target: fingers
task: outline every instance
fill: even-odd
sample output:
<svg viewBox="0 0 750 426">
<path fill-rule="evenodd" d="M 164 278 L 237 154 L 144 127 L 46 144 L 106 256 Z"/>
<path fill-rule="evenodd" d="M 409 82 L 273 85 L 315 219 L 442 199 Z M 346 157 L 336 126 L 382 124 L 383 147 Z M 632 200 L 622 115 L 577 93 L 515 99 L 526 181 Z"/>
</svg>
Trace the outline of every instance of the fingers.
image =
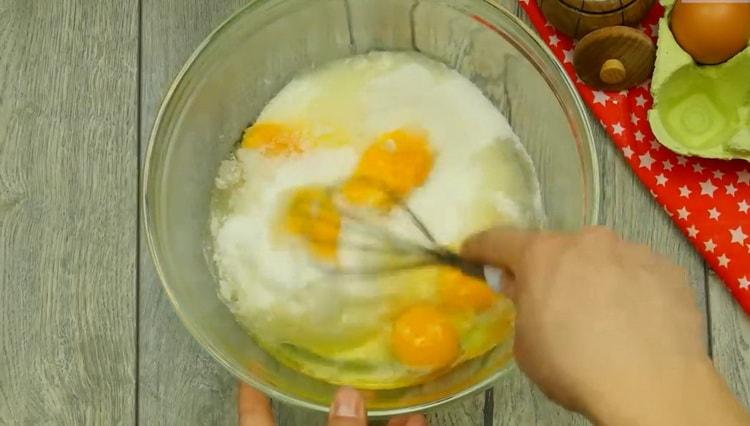
<svg viewBox="0 0 750 426">
<path fill-rule="evenodd" d="M 354 389 L 345 387 L 338 390 L 336 394 L 330 410 L 328 426 L 367 426 L 364 400 L 360 394 Z"/>
<path fill-rule="evenodd" d="M 270 402 L 266 396 L 241 382 L 238 391 L 238 426 L 274 426 L 274 422 Z M 366 412 L 363 398 L 356 390 L 349 388 L 341 388 L 337 392 L 330 411 L 328 426 L 367 426 Z M 421 415 L 411 415 L 392 419 L 387 426 L 428 426 L 425 417 Z"/>
<path fill-rule="evenodd" d="M 527 248 L 537 234 L 532 232 L 504 227 L 498 227 L 474 235 L 464 242 L 461 251 L 461 256 L 469 260 L 502 268 L 516 275 Z"/>
<path fill-rule="evenodd" d="M 388 422 L 387 426 L 427 426 L 427 421 L 425 417 L 419 413 L 415 415 L 401 416 L 393 418 Z"/>
<path fill-rule="evenodd" d="M 244 383 L 240 383 L 238 391 L 238 422 L 239 426 L 274 426 L 274 422 L 269 399 L 263 394 L 253 389 Z"/>
</svg>

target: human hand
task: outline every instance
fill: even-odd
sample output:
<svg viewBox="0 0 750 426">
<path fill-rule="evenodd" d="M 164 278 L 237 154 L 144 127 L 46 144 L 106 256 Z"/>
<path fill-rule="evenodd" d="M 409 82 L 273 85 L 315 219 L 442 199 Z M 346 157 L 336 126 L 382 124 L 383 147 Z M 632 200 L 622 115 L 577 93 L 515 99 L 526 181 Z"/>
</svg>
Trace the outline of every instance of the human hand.
<svg viewBox="0 0 750 426">
<path fill-rule="evenodd" d="M 610 424 L 747 424 L 748 418 L 711 365 L 703 340 L 702 320 L 689 287 L 686 273 L 662 256 L 654 254 L 646 247 L 625 242 L 604 228 L 592 228 L 575 235 L 527 232 L 499 227 L 477 235 L 464 244 L 462 255 L 469 259 L 497 266 L 508 272 L 502 286 L 517 308 L 515 354 L 518 365 L 549 397 L 566 407 L 581 412 L 594 421 Z"/>
<path fill-rule="evenodd" d="M 238 393 L 238 426 L 275 426 L 269 399 L 265 395 L 240 382 Z M 367 426 L 365 403 L 359 392 L 350 388 L 341 388 L 336 394 L 329 413 L 327 426 Z M 393 418 L 388 422 L 386 426 L 428 426 L 425 417 L 421 415 L 410 415 Z"/>
</svg>

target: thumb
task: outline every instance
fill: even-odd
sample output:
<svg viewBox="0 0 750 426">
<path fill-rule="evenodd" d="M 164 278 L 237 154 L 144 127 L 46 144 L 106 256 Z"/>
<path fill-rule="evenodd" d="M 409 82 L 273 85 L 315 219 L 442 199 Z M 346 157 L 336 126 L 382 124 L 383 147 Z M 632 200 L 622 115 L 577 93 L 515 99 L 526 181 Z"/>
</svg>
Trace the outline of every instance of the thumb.
<svg viewBox="0 0 750 426">
<path fill-rule="evenodd" d="M 244 383 L 240 382 L 238 393 L 238 422 L 239 426 L 272 426 L 275 424 L 272 413 L 269 399 L 261 393 L 253 389 Z"/>
<path fill-rule="evenodd" d="M 513 275 L 517 274 L 529 245 L 538 234 L 535 232 L 506 227 L 496 227 L 473 235 L 464 242 L 461 249 L 461 256 L 468 260 L 501 268 Z"/>
<path fill-rule="evenodd" d="M 338 390 L 332 403 L 328 420 L 328 426 L 367 426 L 367 421 L 365 411 L 365 405 L 362 396 L 354 389 L 345 387 Z"/>
</svg>

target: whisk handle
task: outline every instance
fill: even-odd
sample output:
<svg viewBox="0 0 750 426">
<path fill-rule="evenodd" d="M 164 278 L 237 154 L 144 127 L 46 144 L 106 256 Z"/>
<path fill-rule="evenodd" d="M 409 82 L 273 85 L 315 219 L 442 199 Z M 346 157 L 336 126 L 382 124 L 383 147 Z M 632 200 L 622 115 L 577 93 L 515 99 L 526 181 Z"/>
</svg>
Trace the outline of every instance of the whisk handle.
<svg viewBox="0 0 750 426">
<path fill-rule="evenodd" d="M 485 280 L 485 266 L 477 263 L 461 260 L 457 266 L 464 274 L 481 280 Z"/>
<path fill-rule="evenodd" d="M 485 281 L 490 288 L 497 292 L 501 292 L 502 288 L 502 278 L 503 272 L 499 269 L 478 263 L 466 260 L 457 255 L 450 253 L 446 259 L 448 263 L 457 268 L 466 275 Z"/>
</svg>

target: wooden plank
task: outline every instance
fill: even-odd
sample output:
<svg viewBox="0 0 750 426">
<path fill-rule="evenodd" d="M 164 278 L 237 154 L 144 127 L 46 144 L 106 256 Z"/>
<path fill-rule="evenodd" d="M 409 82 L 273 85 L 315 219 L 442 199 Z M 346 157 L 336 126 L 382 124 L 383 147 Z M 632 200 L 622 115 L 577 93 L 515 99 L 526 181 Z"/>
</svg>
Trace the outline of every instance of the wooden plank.
<svg viewBox="0 0 750 426">
<path fill-rule="evenodd" d="M 138 419 L 141 424 L 174 424 L 229 425 L 236 424 L 235 379 L 205 351 L 197 343 L 178 319 L 162 288 L 145 245 L 144 237 L 141 244 L 140 271 L 139 326 Z M 233 12 L 245 4 L 246 0 L 185 1 L 181 0 L 142 0 L 141 123 L 141 153 L 145 152 L 153 122 L 162 99 L 173 79 L 192 52 L 207 35 Z"/>
<path fill-rule="evenodd" d="M 750 411 L 750 319 L 726 290 L 723 283 L 712 273 L 708 273 L 708 297 L 710 313 L 710 326 L 712 353 L 715 365 L 726 380 L 734 393 Z"/>
<path fill-rule="evenodd" d="M 145 251 L 142 257 L 141 310 L 141 419 L 164 419 L 165 423 L 185 421 L 230 424 L 234 421 L 233 380 L 196 345 L 176 319 L 159 286 Z M 208 31 L 242 2 L 238 1 L 221 1 L 206 5 L 176 5 L 169 1 L 155 2 L 144 3 L 143 123 L 142 136 L 147 137 L 158 101 L 183 61 Z M 671 256 L 690 271 L 699 301 L 703 301 L 703 269 L 699 260 L 659 208 L 636 180 L 614 147 L 598 128 L 604 187 L 616 189 L 605 193 L 603 211 L 604 222 L 618 230 L 624 237 L 650 244 L 657 250 Z M 575 424 L 584 422 L 581 418 L 566 412 L 548 401 L 517 372 L 495 388 L 495 424 L 521 424 L 534 423 Z M 474 399 L 450 416 L 440 413 L 431 414 L 434 424 L 476 424 L 482 405 L 480 400 Z M 277 416 L 282 424 L 322 424 L 322 416 L 276 404 Z M 187 371 L 200 371 L 198 378 Z"/>
<path fill-rule="evenodd" d="M 484 393 L 480 393 L 462 401 L 458 401 L 436 410 L 426 413 L 429 425 L 442 426 L 459 426 L 482 425 L 484 422 L 484 406 L 485 404 Z"/>
<path fill-rule="evenodd" d="M 137 245 L 137 45 L 138 35 L 137 2 L 103 0 L 82 5 L 80 1 L 31 2 L 24 0 L 0 0 L 0 201 L 0 420 L 0 424 L 133 424 L 135 411 L 136 325 L 135 289 Z"/>
</svg>

